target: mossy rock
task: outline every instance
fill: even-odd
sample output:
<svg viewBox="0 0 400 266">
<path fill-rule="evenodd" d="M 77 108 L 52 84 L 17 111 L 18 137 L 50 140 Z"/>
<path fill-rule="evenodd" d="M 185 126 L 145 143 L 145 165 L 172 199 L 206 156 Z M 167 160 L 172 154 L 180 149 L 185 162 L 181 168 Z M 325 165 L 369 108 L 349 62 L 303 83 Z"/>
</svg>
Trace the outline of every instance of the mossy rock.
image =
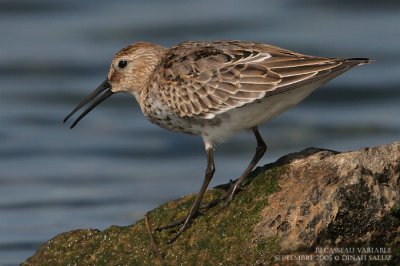
<svg viewBox="0 0 400 266">
<path fill-rule="evenodd" d="M 238 193 L 233 202 L 223 209 L 220 204 L 198 216 L 187 230 L 172 244 L 166 243 L 174 234 L 175 229 L 170 229 L 159 232 L 152 232 L 160 251 L 167 265 L 242 265 L 269 264 L 278 248 L 275 238 L 259 239 L 255 240 L 253 233 L 254 225 L 260 221 L 261 217 L 260 213 L 268 203 L 268 196 L 277 189 L 277 180 L 284 166 L 269 166 L 256 169 L 245 182 L 243 192 Z M 102 231 L 94 229 L 77 230 L 60 234 L 41 246 L 34 255 L 21 265 L 160 265 L 159 260 L 152 248 L 149 235 L 146 229 L 144 219 L 130 226 L 112 226 Z M 164 225 L 184 216 L 190 207 L 195 195 L 190 195 L 165 204 L 149 212 L 148 217 L 152 227 Z M 203 202 L 208 202 L 215 199 L 225 191 L 229 185 L 223 185 L 206 192 Z"/>
<path fill-rule="evenodd" d="M 320 249 L 357 247 L 376 248 L 387 248 L 390 261 L 370 261 L 368 256 L 360 263 L 367 265 L 400 265 L 400 141 L 391 144 L 342 153 L 323 149 L 311 148 L 282 157 L 276 162 L 257 169 L 245 180 L 244 188 L 227 207 L 221 208 L 222 204 L 217 205 L 198 216 L 187 230 L 173 244 L 167 244 L 177 228 L 152 233 L 162 257 L 167 265 L 267 265 L 278 264 L 293 265 L 292 256 L 312 255 L 317 256 Z M 88 229 L 72 231 L 61 234 L 52 239 L 39 248 L 35 254 L 21 265 L 160 265 L 161 261 L 153 250 L 144 219 L 131 226 L 111 226 L 103 231 Z M 189 195 L 177 200 L 169 202 L 148 213 L 148 217 L 153 228 L 167 224 L 184 216 L 194 200 L 194 195 Z M 229 184 L 210 189 L 202 202 L 207 203 L 217 198 L 228 189 Z M 361 261 L 324 261 L 323 265 L 351 265 Z M 320 261 L 310 261 L 315 264 L 321 264 Z M 326 257 L 335 255 L 323 253 Z"/>
</svg>

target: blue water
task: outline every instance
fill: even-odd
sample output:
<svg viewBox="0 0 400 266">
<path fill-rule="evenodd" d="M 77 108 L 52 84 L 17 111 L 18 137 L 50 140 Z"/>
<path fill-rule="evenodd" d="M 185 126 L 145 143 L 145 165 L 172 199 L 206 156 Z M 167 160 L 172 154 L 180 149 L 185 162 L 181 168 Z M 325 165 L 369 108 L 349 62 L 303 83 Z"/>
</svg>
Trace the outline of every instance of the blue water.
<svg viewBox="0 0 400 266">
<path fill-rule="evenodd" d="M 168 46 L 187 40 L 239 39 L 266 42 L 304 53 L 335 57 L 369 57 L 375 59 L 375 63 L 352 70 L 332 81 L 296 107 L 260 128 L 270 148 L 260 164 L 276 160 L 279 156 L 311 146 L 316 146 L 338 150 L 350 150 L 400 140 L 400 51 L 400 6 L 398 1 L 317 1 L 205 1 L 118 1 L 2 0 L 0 6 L 0 265 L 16 265 L 31 255 L 40 244 L 61 232 L 81 228 L 105 228 L 113 224 L 128 225 L 142 217 L 145 212 L 166 201 L 197 191 L 202 181 L 205 164 L 205 156 L 201 138 L 168 132 L 153 125 L 144 119 L 133 97 L 128 95 L 116 95 L 96 109 L 73 130 L 62 124 L 62 120 L 82 98 L 94 89 L 105 77 L 113 54 L 131 42 L 145 40 Z M 245 167 L 252 156 L 256 140 L 249 133 L 241 133 L 216 149 L 217 174 L 211 186 L 236 178 Z"/>
</svg>

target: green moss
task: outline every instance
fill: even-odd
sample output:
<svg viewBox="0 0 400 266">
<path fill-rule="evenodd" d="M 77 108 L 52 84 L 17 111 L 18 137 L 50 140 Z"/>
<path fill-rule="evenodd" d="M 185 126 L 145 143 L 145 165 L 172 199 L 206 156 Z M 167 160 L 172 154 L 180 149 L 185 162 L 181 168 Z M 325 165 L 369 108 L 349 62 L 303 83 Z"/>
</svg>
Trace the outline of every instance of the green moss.
<svg viewBox="0 0 400 266">
<path fill-rule="evenodd" d="M 178 228 L 155 232 L 154 237 L 165 260 L 168 265 L 234 265 L 269 264 L 274 254 L 278 253 L 278 244 L 276 239 L 256 239 L 253 235 L 253 227 L 261 218 L 260 212 L 268 205 L 268 195 L 277 190 L 277 180 L 286 167 L 283 166 L 273 166 L 256 169 L 246 180 L 243 191 L 238 194 L 230 205 L 221 209 L 221 204 L 217 205 L 195 219 L 190 227 L 172 244 L 166 244 Z M 133 225 L 124 227 L 112 226 L 103 231 L 93 230 L 79 230 L 62 234 L 42 246 L 24 265 L 159 265 L 158 260 L 151 247 L 143 219 Z M 194 199 L 194 195 L 190 195 L 165 204 L 155 209 L 149 213 L 149 219 L 153 228 L 167 224 L 185 215 Z M 203 202 L 208 202 L 222 194 L 228 186 L 220 186 L 207 192 Z"/>
<path fill-rule="evenodd" d="M 391 207 L 390 214 L 393 216 L 397 218 L 400 218 L 400 203 L 395 204 L 392 208 Z"/>
</svg>

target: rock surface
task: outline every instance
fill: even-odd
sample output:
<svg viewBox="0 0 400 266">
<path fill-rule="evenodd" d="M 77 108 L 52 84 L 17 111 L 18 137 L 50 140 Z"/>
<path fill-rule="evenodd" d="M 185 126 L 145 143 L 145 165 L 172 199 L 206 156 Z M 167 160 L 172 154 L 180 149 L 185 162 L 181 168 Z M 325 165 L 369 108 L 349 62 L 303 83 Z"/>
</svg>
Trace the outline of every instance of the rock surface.
<svg viewBox="0 0 400 266">
<path fill-rule="evenodd" d="M 276 162 L 257 169 L 247 179 L 243 191 L 239 193 L 228 207 L 221 209 L 218 205 L 196 218 L 191 227 L 173 244 L 165 243 L 172 236 L 173 230 L 152 233 L 167 265 L 260 265 L 283 264 L 287 265 L 332 264 L 378 263 L 378 265 L 400 265 L 400 141 L 391 144 L 349 152 L 339 153 L 334 151 L 312 148 L 283 157 Z M 158 258 L 152 249 L 143 219 L 132 226 L 121 227 L 113 226 L 102 231 L 94 229 L 85 229 L 62 233 L 45 243 L 26 261 L 21 265 L 160 265 Z M 193 194 L 160 206 L 148 214 L 153 227 L 165 224 L 184 215 L 194 198 Z M 210 201 L 222 193 L 228 186 L 222 185 L 207 192 L 205 201 Z"/>
</svg>

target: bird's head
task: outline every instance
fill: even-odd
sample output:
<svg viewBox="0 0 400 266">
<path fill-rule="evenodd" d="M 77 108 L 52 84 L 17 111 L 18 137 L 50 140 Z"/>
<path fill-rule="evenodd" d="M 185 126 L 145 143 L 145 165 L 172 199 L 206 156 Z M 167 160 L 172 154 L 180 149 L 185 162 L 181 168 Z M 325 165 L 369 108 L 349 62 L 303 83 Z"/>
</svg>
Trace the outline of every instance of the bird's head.
<svg viewBox="0 0 400 266">
<path fill-rule="evenodd" d="M 81 108 L 90 102 L 93 101 L 91 105 L 75 120 L 71 126 L 72 128 L 85 116 L 100 103 L 115 93 L 120 92 L 128 92 L 133 94 L 139 100 L 141 92 L 145 89 L 154 70 L 160 60 L 166 49 L 164 47 L 154 44 L 146 42 L 138 42 L 124 48 L 115 55 L 112 61 L 108 75 L 106 80 L 101 83 L 99 87 L 86 97 L 82 101 L 64 120 L 64 123 L 76 112 Z"/>
</svg>

